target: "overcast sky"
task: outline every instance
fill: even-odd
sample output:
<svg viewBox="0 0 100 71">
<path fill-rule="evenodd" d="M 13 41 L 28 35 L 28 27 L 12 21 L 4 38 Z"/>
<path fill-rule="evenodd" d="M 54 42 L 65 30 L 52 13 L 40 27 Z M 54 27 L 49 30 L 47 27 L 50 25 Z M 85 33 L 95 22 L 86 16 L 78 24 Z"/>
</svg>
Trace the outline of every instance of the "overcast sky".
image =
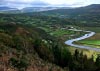
<svg viewBox="0 0 100 71">
<path fill-rule="evenodd" d="M 0 0 L 0 6 L 4 6 L 15 7 L 20 9 L 26 7 L 33 7 L 31 6 L 35 7 L 44 6 L 44 7 L 49 6 L 56 6 L 69 7 L 76 7 L 85 6 L 91 4 L 100 4 L 100 0 Z"/>
</svg>

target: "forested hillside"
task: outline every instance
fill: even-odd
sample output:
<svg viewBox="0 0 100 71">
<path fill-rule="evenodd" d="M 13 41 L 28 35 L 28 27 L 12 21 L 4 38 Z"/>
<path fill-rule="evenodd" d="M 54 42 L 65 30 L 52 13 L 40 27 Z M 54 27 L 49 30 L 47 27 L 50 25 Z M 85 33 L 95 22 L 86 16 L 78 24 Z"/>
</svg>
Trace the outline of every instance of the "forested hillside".
<svg viewBox="0 0 100 71">
<path fill-rule="evenodd" d="M 72 19 L 79 21 L 80 23 L 77 24 L 83 26 L 92 26 L 90 27 L 97 26 L 95 27 L 100 26 L 100 22 L 99 24 L 100 20 L 100 4 L 94 4 L 92 5 L 91 5 L 83 7 L 68 9 L 60 9 L 48 11 L 40 12 L 41 14 L 45 15 L 54 16 L 62 18 L 66 18 L 69 19 L 67 18 Z"/>
<path fill-rule="evenodd" d="M 33 14 L 28 13 L 26 14 L 0 14 L 0 71 L 38 71 L 99 71 L 100 69 L 100 59 L 99 61 L 100 55 L 98 55 L 94 62 L 94 57 L 88 59 L 86 54 L 85 56 L 83 53 L 83 52 L 76 49 L 72 55 L 71 51 L 67 48 L 69 48 L 69 46 L 65 46 L 57 37 L 49 34 L 50 31 L 48 32 L 42 29 L 44 28 L 53 26 L 57 25 L 57 29 L 59 25 L 63 27 L 68 25 L 72 25 L 72 21 L 68 19 L 62 19 L 55 17 L 47 16 L 43 16 L 39 14 Z M 68 31 L 67 30 L 68 34 L 75 33 L 75 32 Z M 54 27 L 53 31 L 56 30 Z"/>
</svg>

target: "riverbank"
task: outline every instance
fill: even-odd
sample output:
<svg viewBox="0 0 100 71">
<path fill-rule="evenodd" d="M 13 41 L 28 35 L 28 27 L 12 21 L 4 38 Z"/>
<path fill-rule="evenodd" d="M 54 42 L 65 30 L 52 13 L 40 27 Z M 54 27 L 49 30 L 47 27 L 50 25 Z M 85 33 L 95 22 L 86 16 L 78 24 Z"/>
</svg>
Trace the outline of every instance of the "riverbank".
<svg viewBox="0 0 100 71">
<path fill-rule="evenodd" d="M 87 32 L 89 33 L 84 35 L 84 36 L 77 38 L 65 41 L 65 45 L 66 44 L 73 47 L 85 49 L 92 50 L 100 52 L 100 49 L 98 48 L 87 46 L 80 45 L 74 44 L 72 43 L 74 42 L 85 39 L 91 37 L 95 35 L 95 32 L 89 31 L 85 31 L 83 32 Z M 74 30 L 77 31 L 83 31 L 81 30 Z"/>
</svg>

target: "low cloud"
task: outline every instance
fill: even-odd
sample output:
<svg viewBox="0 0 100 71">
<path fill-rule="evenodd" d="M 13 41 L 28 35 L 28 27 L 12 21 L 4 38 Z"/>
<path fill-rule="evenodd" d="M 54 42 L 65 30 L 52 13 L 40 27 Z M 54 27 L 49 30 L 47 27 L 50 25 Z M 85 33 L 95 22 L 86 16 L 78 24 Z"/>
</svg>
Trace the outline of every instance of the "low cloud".
<svg viewBox="0 0 100 71">
<path fill-rule="evenodd" d="M 33 6 L 48 6 L 51 5 L 47 3 L 42 1 L 35 1 L 31 3 L 29 3 Z"/>
<path fill-rule="evenodd" d="M 20 8 L 27 7 L 34 6 L 32 7 L 44 6 L 48 6 L 51 5 L 47 3 L 39 0 L 35 1 L 37 0 L 31 0 L 27 1 L 25 0 L 21 1 L 9 0 L 3 0 L 0 2 L 0 6 L 6 6 Z"/>
<path fill-rule="evenodd" d="M 100 3 L 100 0 L 95 1 L 97 0 L 0 0 L 0 6 L 5 6 L 19 8 L 30 7 L 34 6 L 32 7 L 36 7 L 41 6 L 39 7 L 44 6 L 52 6 L 65 7 L 77 7 L 86 5 L 91 4 L 95 3 L 93 4 L 97 3 L 95 4 Z M 64 3 L 64 4 L 63 5 L 63 3 Z"/>
<path fill-rule="evenodd" d="M 86 4 L 83 2 L 77 2 L 70 5 L 76 7 L 80 6 L 84 6 Z"/>
</svg>

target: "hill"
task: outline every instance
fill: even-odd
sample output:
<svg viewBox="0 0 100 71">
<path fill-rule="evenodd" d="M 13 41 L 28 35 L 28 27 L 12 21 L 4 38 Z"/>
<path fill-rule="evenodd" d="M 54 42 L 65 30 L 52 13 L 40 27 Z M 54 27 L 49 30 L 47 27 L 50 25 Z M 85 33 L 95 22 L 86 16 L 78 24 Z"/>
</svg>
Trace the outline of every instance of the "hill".
<svg viewBox="0 0 100 71">
<path fill-rule="evenodd" d="M 50 13 L 52 15 L 53 14 L 66 15 L 68 15 L 70 17 L 71 16 L 75 16 L 81 14 L 83 14 L 88 13 L 86 14 L 91 13 L 95 13 L 93 12 L 98 13 L 100 12 L 100 7 L 99 9 L 100 5 L 100 4 L 94 4 L 92 5 L 91 5 L 83 7 L 73 8 L 69 9 L 65 9 L 61 8 L 63 9 L 58 9 L 49 11 L 45 11 L 42 13 L 46 14 L 45 13 L 49 15 Z"/>
<path fill-rule="evenodd" d="M 82 7 L 71 9 L 59 9 L 48 11 L 41 12 L 41 14 L 46 15 L 58 17 L 63 18 L 67 18 L 74 19 L 78 21 L 80 21 L 80 23 L 84 24 L 81 26 L 87 25 L 85 26 L 90 26 L 88 25 L 93 26 L 100 26 L 100 22 L 99 24 L 100 20 L 99 22 L 100 18 L 99 15 L 100 17 L 100 4 L 92 4 L 94 5 L 90 5 L 88 6 Z"/>
<path fill-rule="evenodd" d="M 53 57 L 52 56 L 52 52 L 48 49 L 47 44 L 46 44 L 41 40 L 46 40 L 47 38 L 46 39 L 42 37 L 49 36 L 42 30 L 40 28 L 40 30 L 34 27 L 32 27 L 28 25 L 25 26 L 25 25 L 14 23 L 16 22 L 3 23 L 5 22 L 0 22 L 0 63 L 1 61 L 0 67 L 0 71 L 4 71 L 2 70 L 9 71 L 7 70 L 14 71 L 37 71 L 35 70 L 47 71 L 51 70 L 54 71 L 58 71 L 58 70 L 62 71 L 64 70 L 60 67 L 52 63 L 50 63 L 48 62 L 48 58 L 46 58 L 47 57 L 49 57 L 51 61 Z M 38 34 L 42 31 L 43 35 L 43 36 L 40 34 Z M 46 55 L 46 57 L 45 56 L 45 54 L 48 54 L 50 55 Z M 47 63 L 46 61 L 47 59 Z M 41 59 L 42 58 L 44 59 Z"/>
<path fill-rule="evenodd" d="M 39 16 L 35 15 L 33 16 L 32 14 L 31 16 L 28 14 L 0 14 L 1 15 L 0 20 L 0 63 L 1 61 L 0 67 L 0 71 L 3 71 L 5 69 L 6 71 L 10 70 L 11 71 L 39 71 L 37 70 L 46 71 L 65 71 L 60 66 L 61 63 L 59 58 L 57 61 L 58 55 L 56 56 L 57 51 L 59 51 L 58 47 L 59 45 L 56 46 L 57 42 L 56 43 L 56 38 L 50 35 L 43 30 L 39 28 L 38 28 L 40 24 L 44 25 L 43 21 L 40 19 L 48 18 L 43 16 L 37 15 Z M 70 52 L 66 49 L 64 50 L 70 55 Z M 67 59 L 69 60 L 70 57 Z M 35 24 L 30 24 L 33 23 Z M 42 23 L 39 23 L 40 22 Z M 53 49 L 54 48 L 56 49 Z"/>
</svg>

